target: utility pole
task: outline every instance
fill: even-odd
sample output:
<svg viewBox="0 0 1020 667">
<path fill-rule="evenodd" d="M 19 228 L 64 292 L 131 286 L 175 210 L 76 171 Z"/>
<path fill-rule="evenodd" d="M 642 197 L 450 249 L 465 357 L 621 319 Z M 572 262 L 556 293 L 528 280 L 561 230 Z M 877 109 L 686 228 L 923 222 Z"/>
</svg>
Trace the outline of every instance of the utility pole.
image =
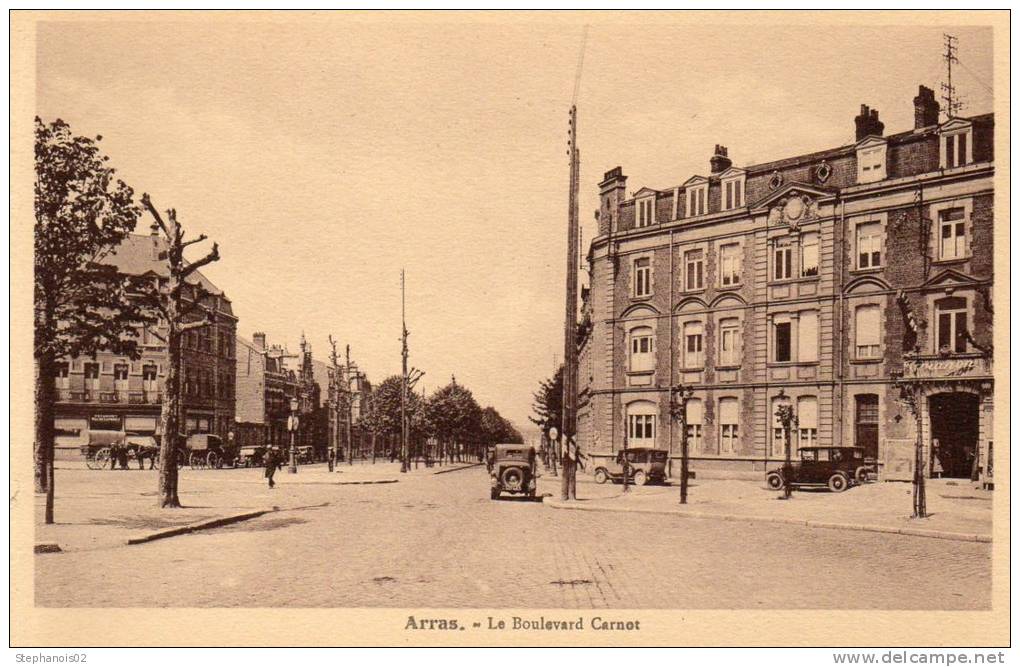
<svg viewBox="0 0 1020 667">
<path fill-rule="evenodd" d="M 330 442 L 334 452 L 334 461 L 340 462 L 342 451 L 340 445 L 341 439 L 340 430 L 342 401 L 341 400 L 341 384 L 342 380 L 335 340 L 330 334 L 329 341 L 331 348 L 330 359 L 332 367 L 332 384 L 330 398 L 331 424 Z"/>
<path fill-rule="evenodd" d="M 346 416 L 345 421 L 345 432 L 347 444 L 348 458 L 348 464 L 353 466 L 353 449 L 352 432 L 353 410 L 353 397 L 351 387 L 351 380 L 352 366 L 350 356 L 350 345 L 348 344 L 345 349 L 345 371 L 343 379 L 344 385 L 343 384 Z"/>
<path fill-rule="evenodd" d="M 573 101 L 569 112 L 568 153 L 570 160 L 568 203 L 568 233 L 565 320 L 562 436 L 563 438 L 561 500 L 576 500 L 576 471 L 579 455 L 576 443 L 577 354 L 576 337 L 577 333 L 579 226 L 578 222 L 579 152 L 577 145 L 577 102 L 587 31 L 585 26 L 576 74 Z"/>
<path fill-rule="evenodd" d="M 576 347 L 578 270 L 578 188 L 579 154 L 576 143 L 577 106 L 572 105 L 569 116 L 569 133 L 570 177 L 568 199 L 568 247 L 565 316 L 563 403 L 562 427 L 564 442 L 562 464 L 561 498 L 565 500 L 574 499 L 576 492 L 576 405 L 577 351 Z"/>
<path fill-rule="evenodd" d="M 952 65 L 959 62 L 957 55 L 958 45 L 958 38 L 952 35 L 944 34 L 945 53 L 942 56 L 947 68 L 947 81 L 941 84 L 943 94 L 942 98 L 945 103 L 944 110 L 946 114 L 947 120 L 954 118 L 963 106 L 962 102 L 959 100 L 952 82 Z"/>
<path fill-rule="evenodd" d="M 407 340 L 409 333 L 406 327 L 405 288 L 405 274 L 402 268 L 401 275 L 402 332 L 402 376 L 400 400 L 401 414 L 401 473 L 408 473 L 408 435 L 406 409 L 407 405 L 408 377 L 408 347 Z"/>
</svg>

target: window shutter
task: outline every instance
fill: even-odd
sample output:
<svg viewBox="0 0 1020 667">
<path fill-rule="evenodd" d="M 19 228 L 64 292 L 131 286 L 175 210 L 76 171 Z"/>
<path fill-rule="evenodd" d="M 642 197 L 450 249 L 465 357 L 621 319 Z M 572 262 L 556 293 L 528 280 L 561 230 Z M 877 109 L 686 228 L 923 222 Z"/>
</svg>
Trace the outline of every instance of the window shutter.
<svg viewBox="0 0 1020 667">
<path fill-rule="evenodd" d="M 817 429 L 818 419 L 817 397 L 803 397 L 798 400 L 798 412 L 797 416 L 799 428 L 806 429 L 804 428 Z"/>
<path fill-rule="evenodd" d="M 738 424 L 738 406 L 737 399 L 733 398 L 721 398 L 719 405 L 719 418 L 720 424 Z"/>
<path fill-rule="evenodd" d="M 879 333 L 880 329 L 879 314 L 879 306 L 862 306 L 857 309 L 856 333 L 857 345 L 861 346 L 866 345 L 879 345 Z"/>
<path fill-rule="evenodd" d="M 686 408 L 686 415 L 687 419 L 686 423 L 689 425 L 699 425 L 703 423 L 703 405 L 701 400 L 695 398 L 688 401 Z"/>
<path fill-rule="evenodd" d="M 813 362 L 818 360 L 818 315 L 816 311 L 805 311 L 800 313 L 798 335 L 798 356 L 797 360 L 803 362 Z"/>
</svg>

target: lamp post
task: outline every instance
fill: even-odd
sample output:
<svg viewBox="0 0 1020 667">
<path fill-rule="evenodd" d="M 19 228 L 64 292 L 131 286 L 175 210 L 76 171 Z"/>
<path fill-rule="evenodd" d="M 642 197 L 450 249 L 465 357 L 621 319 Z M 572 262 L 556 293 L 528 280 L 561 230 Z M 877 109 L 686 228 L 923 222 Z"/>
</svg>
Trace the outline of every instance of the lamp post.
<svg viewBox="0 0 1020 667">
<path fill-rule="evenodd" d="M 551 475 L 555 477 L 557 474 L 556 459 L 558 455 L 558 445 L 559 431 L 556 426 L 551 426 L 548 431 L 548 445 L 550 452 L 550 458 L 552 462 L 552 470 Z"/>
<path fill-rule="evenodd" d="M 297 412 L 299 403 L 297 398 L 290 398 L 290 414 L 288 420 L 288 429 L 290 433 L 289 460 L 289 464 L 288 473 L 297 473 L 297 457 L 295 439 L 296 433 L 298 426 L 298 417 Z"/>
</svg>

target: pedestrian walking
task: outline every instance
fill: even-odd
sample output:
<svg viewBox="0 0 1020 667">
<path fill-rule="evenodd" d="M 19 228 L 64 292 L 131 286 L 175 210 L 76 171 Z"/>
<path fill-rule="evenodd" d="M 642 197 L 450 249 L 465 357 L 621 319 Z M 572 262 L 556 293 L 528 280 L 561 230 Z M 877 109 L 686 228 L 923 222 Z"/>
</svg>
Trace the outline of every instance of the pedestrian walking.
<svg viewBox="0 0 1020 667">
<path fill-rule="evenodd" d="M 329 473 L 334 471 L 336 457 L 336 453 L 333 448 L 329 448 L 327 456 L 328 469 Z"/>
<path fill-rule="evenodd" d="M 275 448 L 271 447 L 266 450 L 265 470 L 264 474 L 268 481 L 268 487 L 271 489 L 275 487 L 274 476 L 280 463 Z"/>
</svg>

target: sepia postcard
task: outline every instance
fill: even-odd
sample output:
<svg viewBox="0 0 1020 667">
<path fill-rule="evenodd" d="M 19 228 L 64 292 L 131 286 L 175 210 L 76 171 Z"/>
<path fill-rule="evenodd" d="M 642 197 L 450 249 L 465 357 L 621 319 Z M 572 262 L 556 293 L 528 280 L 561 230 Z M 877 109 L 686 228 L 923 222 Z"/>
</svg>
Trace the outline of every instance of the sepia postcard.
<svg viewBox="0 0 1020 667">
<path fill-rule="evenodd" d="M 625 646 L 1004 647 L 1009 641 L 1009 12 L 607 11 L 106 11 L 11 12 L 10 544 L 11 647 L 194 646 Z"/>
</svg>

